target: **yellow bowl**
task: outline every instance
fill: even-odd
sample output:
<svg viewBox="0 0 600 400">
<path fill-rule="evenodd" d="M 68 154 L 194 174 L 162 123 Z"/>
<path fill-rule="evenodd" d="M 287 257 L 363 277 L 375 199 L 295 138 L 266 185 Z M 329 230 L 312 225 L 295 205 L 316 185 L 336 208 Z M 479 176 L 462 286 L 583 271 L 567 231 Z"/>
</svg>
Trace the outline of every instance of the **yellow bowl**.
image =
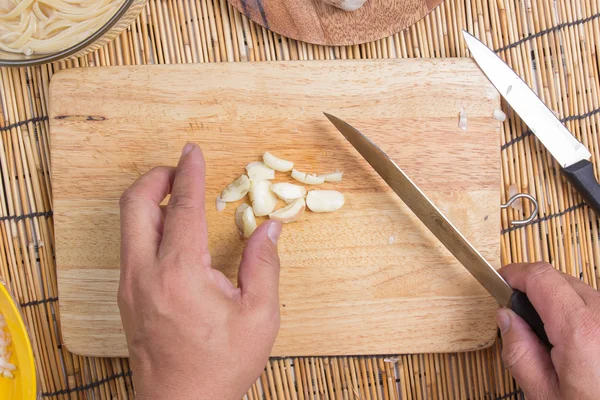
<svg viewBox="0 0 600 400">
<path fill-rule="evenodd" d="M 9 292 L 0 280 L 0 313 L 4 316 L 12 340 L 11 349 L 12 352 L 10 362 L 16 365 L 17 369 L 14 373 L 14 378 L 6 378 L 0 375 L 0 399 L 7 400 L 33 400 L 37 398 L 37 386 L 36 373 L 33 353 L 29 335 L 17 306 Z"/>
</svg>

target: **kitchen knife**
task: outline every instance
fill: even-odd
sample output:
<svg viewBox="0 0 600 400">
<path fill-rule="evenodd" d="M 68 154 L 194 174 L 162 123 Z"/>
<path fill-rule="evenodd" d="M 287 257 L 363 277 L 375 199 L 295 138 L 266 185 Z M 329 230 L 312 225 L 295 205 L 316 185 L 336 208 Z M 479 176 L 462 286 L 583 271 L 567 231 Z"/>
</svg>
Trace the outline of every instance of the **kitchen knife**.
<svg viewBox="0 0 600 400">
<path fill-rule="evenodd" d="M 545 332 L 543 323 L 527 297 L 523 292 L 511 288 L 508 284 L 493 267 L 469 242 L 440 211 L 433 203 L 391 159 L 377 146 L 364 135 L 347 123 L 336 117 L 326 113 L 324 114 L 413 212 L 438 239 L 484 287 L 500 304 L 510 308 L 525 320 L 540 339 L 548 348 L 552 347 Z"/>
<path fill-rule="evenodd" d="M 600 185 L 594 175 L 594 165 L 589 161 L 591 154 L 587 148 L 573 136 L 553 113 L 517 74 L 501 59 L 494 52 L 473 36 L 463 30 L 463 36 L 476 62 L 491 82 L 510 105 L 558 162 L 562 168 L 563 173 L 597 215 L 600 216 Z"/>
</svg>

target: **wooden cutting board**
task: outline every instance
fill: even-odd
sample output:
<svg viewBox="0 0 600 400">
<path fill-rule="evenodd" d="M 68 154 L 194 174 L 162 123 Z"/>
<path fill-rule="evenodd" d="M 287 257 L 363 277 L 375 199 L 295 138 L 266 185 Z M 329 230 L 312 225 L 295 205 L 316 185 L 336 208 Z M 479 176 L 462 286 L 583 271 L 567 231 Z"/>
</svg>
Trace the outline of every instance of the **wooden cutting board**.
<svg viewBox="0 0 600 400">
<path fill-rule="evenodd" d="M 255 22 L 270 30 L 290 38 L 316 44 L 335 46 L 342 45 L 353 45 L 381 39 L 407 28 L 425 16 L 440 4 L 442 0 L 366 0 L 365 4 L 357 10 L 348 12 L 327 4 L 322 0 L 227 0 L 242 13 Z"/>
<path fill-rule="evenodd" d="M 218 214 L 213 202 L 224 186 L 240 175 L 248 162 L 259 159 L 265 150 L 295 162 L 299 170 L 313 172 L 344 170 L 343 183 L 326 185 L 346 193 L 346 204 L 339 212 L 328 214 L 305 213 L 301 221 L 286 226 L 280 242 L 281 268 L 281 329 L 272 355 L 276 356 L 444 352 L 473 350 L 491 344 L 495 336 L 494 311 L 497 304 L 416 218 L 321 113 L 325 110 L 350 122 L 379 144 L 416 182 L 495 266 L 499 266 L 500 196 L 499 123 L 491 117 L 499 102 L 498 94 L 470 59 L 404 60 L 217 64 L 92 68 L 63 71 L 53 77 L 50 90 L 53 193 L 62 337 L 69 351 L 96 356 L 127 356 L 127 350 L 116 301 L 119 272 L 119 196 L 139 176 L 158 164 L 175 165 L 183 145 L 192 140 L 203 148 L 207 164 L 207 215 L 213 264 L 234 281 L 244 242 L 238 235 L 233 216 L 237 203 Z M 458 113 L 463 107 L 468 116 L 468 130 L 458 129 Z M 277 180 L 286 180 L 286 174 L 278 173 Z"/>
</svg>

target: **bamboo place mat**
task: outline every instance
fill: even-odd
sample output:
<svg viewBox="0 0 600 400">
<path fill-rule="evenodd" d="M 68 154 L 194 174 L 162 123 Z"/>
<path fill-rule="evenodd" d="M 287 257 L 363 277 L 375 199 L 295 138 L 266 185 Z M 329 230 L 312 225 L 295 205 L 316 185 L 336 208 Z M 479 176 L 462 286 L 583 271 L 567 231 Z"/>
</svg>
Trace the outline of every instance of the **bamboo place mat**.
<svg viewBox="0 0 600 400">
<path fill-rule="evenodd" d="M 599 104 L 600 20 L 598 0 L 448 0 L 419 23 L 396 35 L 368 44 L 340 48 L 314 46 L 281 37 L 258 26 L 233 9 L 225 0 L 151 0 L 138 20 L 118 39 L 85 58 L 32 68 L 1 69 L 0 107 L 1 220 L 0 272 L 20 302 L 32 336 L 44 399 L 124 399 L 133 397 L 132 374 L 126 359 L 104 359 L 75 356 L 61 346 L 55 264 L 48 134 L 48 84 L 53 73 L 64 68 L 155 63 L 177 63 L 409 57 L 466 57 L 467 53 L 459 32 L 464 28 L 476 35 L 508 62 L 560 116 L 563 122 L 592 152 L 598 176 L 600 164 L 599 149 L 600 108 Z M 259 381 L 249 390 L 248 399 L 289 399 L 515 399 L 523 396 L 500 360 L 501 343 L 497 343 L 490 348 L 469 353 L 320 358 L 271 359 Z M 540 260 L 551 261 L 555 267 L 597 288 L 596 266 L 600 263 L 598 220 L 559 174 L 557 165 L 516 116 L 508 114 L 501 137 L 502 171 L 502 201 L 506 200 L 511 185 L 536 197 L 540 203 L 540 216 L 524 227 L 510 227 L 508 221 L 522 216 L 515 210 L 502 211 L 501 252 L 503 263 Z"/>
</svg>

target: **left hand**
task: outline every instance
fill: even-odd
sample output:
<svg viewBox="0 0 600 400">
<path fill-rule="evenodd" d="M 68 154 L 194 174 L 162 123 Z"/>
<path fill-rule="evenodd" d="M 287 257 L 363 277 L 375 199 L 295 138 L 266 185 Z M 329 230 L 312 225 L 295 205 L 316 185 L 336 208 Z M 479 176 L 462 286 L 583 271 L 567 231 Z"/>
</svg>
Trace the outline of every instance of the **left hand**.
<svg viewBox="0 0 600 400">
<path fill-rule="evenodd" d="M 121 197 L 121 273 L 118 301 L 127 340 L 137 399 L 240 399 L 264 369 L 279 328 L 279 262 L 276 245 L 283 225 L 275 221 L 264 222 L 251 236 L 243 253 L 237 288 L 219 271 L 211 267 L 205 211 L 205 164 L 201 150 L 197 145 L 187 144 L 177 167 L 157 167 L 141 177 Z M 159 205 L 170 192 L 171 197 L 164 213 Z"/>
</svg>

